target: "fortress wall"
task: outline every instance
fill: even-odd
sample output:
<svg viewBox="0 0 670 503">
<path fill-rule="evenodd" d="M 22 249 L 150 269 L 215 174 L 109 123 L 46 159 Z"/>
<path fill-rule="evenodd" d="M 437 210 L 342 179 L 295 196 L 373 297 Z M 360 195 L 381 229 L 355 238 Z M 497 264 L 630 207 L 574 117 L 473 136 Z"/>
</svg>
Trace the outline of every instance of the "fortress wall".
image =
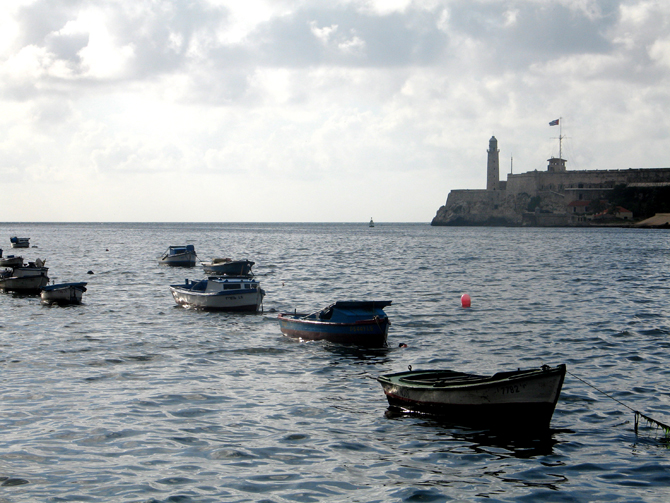
<svg viewBox="0 0 670 503">
<path fill-rule="evenodd" d="M 555 172 L 535 171 L 516 175 L 512 174 L 508 175 L 506 187 L 508 194 L 513 195 L 524 193 L 534 195 L 541 190 L 561 191 L 571 188 L 588 188 L 613 187 L 618 184 L 641 183 L 651 183 L 670 182 L 670 168 L 651 169 L 601 170 Z"/>
<path fill-rule="evenodd" d="M 475 190 L 453 190 L 449 193 L 446 205 L 448 207 L 453 207 L 460 204 L 473 204 L 485 201 L 495 204 L 503 200 L 504 192 L 474 189 Z"/>
<path fill-rule="evenodd" d="M 537 192 L 538 182 L 540 172 L 530 172 L 516 175 L 510 174 L 508 176 L 506 186 L 507 193 L 511 195 L 516 195 L 522 193 L 533 195 Z"/>
</svg>

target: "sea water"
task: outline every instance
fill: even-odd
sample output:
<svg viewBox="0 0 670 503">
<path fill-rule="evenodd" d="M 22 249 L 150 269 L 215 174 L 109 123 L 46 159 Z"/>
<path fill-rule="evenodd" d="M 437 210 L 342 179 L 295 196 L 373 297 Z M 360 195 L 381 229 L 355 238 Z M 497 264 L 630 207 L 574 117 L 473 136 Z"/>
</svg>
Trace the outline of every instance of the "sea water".
<svg viewBox="0 0 670 503">
<path fill-rule="evenodd" d="M 670 445 L 662 432 L 641 422 L 636 435 L 634 410 L 670 424 L 670 236 L 667 231 L 634 229 L 443 228 L 420 224 L 361 224 L 0 224 L 4 254 L 22 254 L 26 260 L 46 259 L 52 282 L 88 281 L 83 305 L 62 308 L 41 305 L 39 297 L 0 293 L 0 502 L 113 501 L 146 502 L 332 502 L 553 501 L 665 502 L 670 500 Z M 444 368 L 484 374 L 565 362 L 569 371 L 548 433 L 526 438 L 453 426 L 432 418 L 391 414 L 376 376 L 413 368 Z M 193 244 L 202 262 L 219 257 L 255 260 L 254 272 L 266 291 L 262 314 L 206 313 L 176 306 L 168 285 L 204 277 L 201 266 L 190 269 L 159 266 L 158 259 L 169 245 Z M 393 300 L 386 311 L 392 321 L 387 348 L 370 349 L 319 342 L 302 342 L 282 336 L 276 319 L 279 311 L 314 311 L 336 300 Z M 30 249 L 10 249 L 9 236 L 31 237 Z M 473 299 L 471 308 L 461 308 L 460 296 L 466 292 Z"/>
</svg>

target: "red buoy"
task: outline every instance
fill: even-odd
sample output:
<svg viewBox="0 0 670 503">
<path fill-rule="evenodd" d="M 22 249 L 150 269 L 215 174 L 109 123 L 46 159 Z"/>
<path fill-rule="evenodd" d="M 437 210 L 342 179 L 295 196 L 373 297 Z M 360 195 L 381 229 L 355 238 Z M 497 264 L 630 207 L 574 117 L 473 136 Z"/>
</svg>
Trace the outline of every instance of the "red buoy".
<svg viewBox="0 0 670 503">
<path fill-rule="evenodd" d="M 461 303 L 463 308 L 467 308 L 471 307 L 471 299 L 469 295 L 467 294 L 463 294 L 461 297 Z"/>
</svg>

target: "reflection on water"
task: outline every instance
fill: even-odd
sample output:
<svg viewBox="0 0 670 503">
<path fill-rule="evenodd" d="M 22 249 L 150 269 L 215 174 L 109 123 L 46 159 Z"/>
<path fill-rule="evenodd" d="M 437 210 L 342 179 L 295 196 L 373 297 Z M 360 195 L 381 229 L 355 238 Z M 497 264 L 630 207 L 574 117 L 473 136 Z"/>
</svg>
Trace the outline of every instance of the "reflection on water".
<svg viewBox="0 0 670 503">
<path fill-rule="evenodd" d="M 570 430 L 549 428 L 526 433 L 517 431 L 502 431 L 494 429 L 470 428 L 439 418 L 413 413 L 402 412 L 390 406 L 385 413 L 385 417 L 391 420 L 407 420 L 419 427 L 433 429 L 436 436 L 450 438 L 456 441 L 466 441 L 471 445 L 467 446 L 475 452 L 487 452 L 502 456 L 522 458 L 528 458 L 552 454 L 552 449 L 560 441 L 556 438 L 562 434 L 570 434 Z M 487 447 L 494 447 L 496 451 L 486 450 Z"/>
</svg>

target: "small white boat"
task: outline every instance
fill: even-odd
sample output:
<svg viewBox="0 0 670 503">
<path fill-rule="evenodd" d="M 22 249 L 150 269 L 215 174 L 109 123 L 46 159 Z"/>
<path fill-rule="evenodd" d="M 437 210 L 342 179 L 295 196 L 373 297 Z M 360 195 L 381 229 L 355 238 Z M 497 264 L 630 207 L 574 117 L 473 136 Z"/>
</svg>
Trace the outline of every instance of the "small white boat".
<svg viewBox="0 0 670 503">
<path fill-rule="evenodd" d="M 172 266 L 187 267 L 194 267 L 196 264 L 196 258 L 197 256 L 193 245 L 186 245 L 184 246 L 169 246 L 168 250 L 164 254 L 159 260 L 159 264 Z"/>
<path fill-rule="evenodd" d="M 23 257 L 19 256 L 9 255 L 3 257 L 3 251 L 4 250 L 0 249 L 0 267 L 7 267 L 11 268 L 23 265 Z"/>
<path fill-rule="evenodd" d="M 51 304 L 54 303 L 61 305 L 80 304 L 82 300 L 83 294 L 86 290 L 87 282 L 80 282 L 76 283 L 65 283 L 48 285 L 43 287 L 40 295 L 43 303 Z"/>
<path fill-rule="evenodd" d="M 29 246 L 29 239 L 31 238 L 10 237 L 10 240 L 12 248 L 28 248 Z"/>
<path fill-rule="evenodd" d="M 374 227 L 375 225 L 373 220 L 371 216 L 371 218 L 369 223 L 369 227 Z"/>
<path fill-rule="evenodd" d="M 170 290 L 177 304 L 185 306 L 207 310 L 238 311 L 255 312 L 259 310 L 265 293 L 261 288 L 259 282 L 251 278 L 229 277 L 211 277 L 204 280 L 189 282 L 187 278 L 185 283 L 180 285 L 171 285 Z"/>
</svg>

